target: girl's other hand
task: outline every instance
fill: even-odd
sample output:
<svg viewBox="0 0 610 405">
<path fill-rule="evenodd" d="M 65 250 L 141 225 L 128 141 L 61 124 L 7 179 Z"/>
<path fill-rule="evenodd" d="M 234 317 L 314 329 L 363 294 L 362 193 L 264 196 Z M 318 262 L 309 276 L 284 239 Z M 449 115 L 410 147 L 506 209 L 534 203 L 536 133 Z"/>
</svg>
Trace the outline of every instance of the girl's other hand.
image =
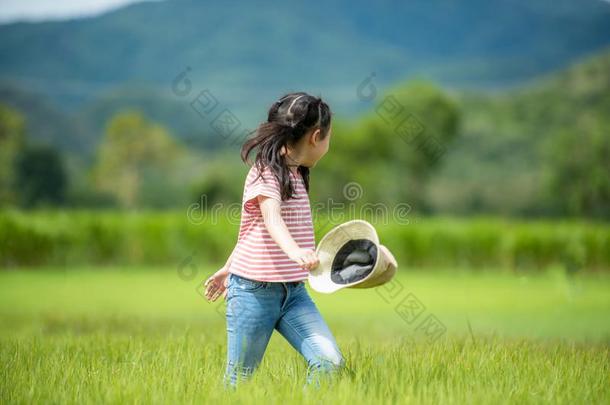
<svg viewBox="0 0 610 405">
<path fill-rule="evenodd" d="M 289 257 L 300 265 L 305 269 L 309 270 L 315 269 L 319 264 L 319 260 L 314 250 L 308 249 L 299 248 L 290 253 Z"/>
<path fill-rule="evenodd" d="M 229 272 L 223 267 L 207 279 L 204 284 L 205 288 L 205 298 L 210 302 L 214 301 L 221 295 L 226 299 L 227 289 L 226 283 Z"/>
</svg>

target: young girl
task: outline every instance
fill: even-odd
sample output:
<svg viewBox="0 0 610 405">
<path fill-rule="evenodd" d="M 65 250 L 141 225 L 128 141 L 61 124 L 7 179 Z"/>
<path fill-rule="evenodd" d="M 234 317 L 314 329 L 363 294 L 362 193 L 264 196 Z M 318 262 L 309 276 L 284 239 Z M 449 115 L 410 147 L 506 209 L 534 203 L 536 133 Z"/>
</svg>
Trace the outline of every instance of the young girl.
<svg viewBox="0 0 610 405">
<path fill-rule="evenodd" d="M 334 337 L 305 288 L 308 272 L 319 264 L 315 251 L 315 244 L 309 199 L 309 171 L 328 150 L 331 133 L 331 110 L 325 102 L 304 92 L 286 94 L 269 108 L 267 122 L 260 124 L 253 137 L 245 142 L 241 151 L 242 160 L 247 163 L 250 152 L 256 149 L 256 158 L 246 178 L 243 196 L 240 228 L 237 244 L 224 267 L 206 280 L 206 299 L 213 302 L 221 295 L 226 298 L 227 361 L 223 382 L 235 388 L 239 379 L 245 379 L 259 366 L 274 328 L 308 361 L 307 385 L 323 374 L 329 375 L 344 367 L 345 361 Z"/>
</svg>

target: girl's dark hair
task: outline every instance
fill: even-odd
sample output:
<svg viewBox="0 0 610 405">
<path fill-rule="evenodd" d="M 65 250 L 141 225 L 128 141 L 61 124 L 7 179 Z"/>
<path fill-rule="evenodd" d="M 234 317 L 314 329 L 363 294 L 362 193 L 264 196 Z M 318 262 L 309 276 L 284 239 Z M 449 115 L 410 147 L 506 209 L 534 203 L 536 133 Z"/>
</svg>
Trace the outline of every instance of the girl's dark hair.
<svg viewBox="0 0 610 405">
<path fill-rule="evenodd" d="M 295 144 L 307 133 L 312 129 L 320 127 L 322 140 L 328 135 L 332 114 L 330 108 L 321 98 L 312 96 L 304 92 L 296 92 L 286 94 L 273 104 L 269 109 L 267 122 L 262 122 L 254 132 L 254 136 L 248 139 L 243 145 L 241 151 L 241 159 L 249 165 L 248 157 L 253 149 L 257 149 L 255 161 L 260 177 L 266 166 L 270 168 L 279 182 L 282 200 L 286 200 L 293 197 L 294 189 L 290 181 L 289 168 L 285 160 L 285 155 L 280 155 L 282 147 Z M 300 165 L 297 170 L 303 178 L 306 190 L 309 191 L 309 168 Z"/>
</svg>

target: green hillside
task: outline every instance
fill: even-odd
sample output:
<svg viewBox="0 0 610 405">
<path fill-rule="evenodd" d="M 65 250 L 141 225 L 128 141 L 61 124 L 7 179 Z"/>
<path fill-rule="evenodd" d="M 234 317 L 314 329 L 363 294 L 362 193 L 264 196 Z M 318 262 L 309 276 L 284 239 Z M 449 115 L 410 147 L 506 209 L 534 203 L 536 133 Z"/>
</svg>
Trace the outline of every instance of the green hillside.
<svg viewBox="0 0 610 405">
<path fill-rule="evenodd" d="M 443 168 L 430 185 L 430 198 L 437 209 L 447 212 L 467 212 L 481 209 L 509 213 L 519 212 L 535 214 L 538 205 L 545 204 L 545 199 L 559 199 L 568 197 L 546 194 L 545 185 L 548 180 L 549 162 L 561 137 L 566 136 L 576 138 L 577 152 L 587 147 L 587 134 L 598 129 L 605 131 L 603 135 L 607 140 L 610 120 L 610 52 L 607 51 L 558 73 L 546 76 L 510 91 L 488 94 L 468 92 L 459 94 L 463 115 L 463 127 L 460 136 L 447 153 Z M 606 175 L 610 172 L 610 150 L 605 157 L 607 170 Z"/>
</svg>

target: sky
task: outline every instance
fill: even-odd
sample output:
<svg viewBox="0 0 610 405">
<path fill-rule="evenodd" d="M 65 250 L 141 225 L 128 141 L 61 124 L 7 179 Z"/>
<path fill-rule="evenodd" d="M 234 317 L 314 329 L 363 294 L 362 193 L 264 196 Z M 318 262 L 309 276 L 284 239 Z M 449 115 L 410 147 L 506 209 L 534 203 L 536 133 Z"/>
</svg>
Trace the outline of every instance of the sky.
<svg viewBox="0 0 610 405">
<path fill-rule="evenodd" d="M 51 0 L 0 0 L 0 23 L 4 23 L 24 20 L 31 21 L 37 21 L 53 19 L 63 19 L 100 14 L 104 12 L 127 4 L 149 0 L 83 0 L 73 1 Z"/>
<path fill-rule="evenodd" d="M 143 1 L 141 0 L 83 0 L 73 1 L 51 0 L 0 0 L 0 23 L 4 23 L 24 20 L 31 21 L 36 21 L 54 19 L 63 19 L 100 14 L 106 11 L 128 4 Z"/>
</svg>

